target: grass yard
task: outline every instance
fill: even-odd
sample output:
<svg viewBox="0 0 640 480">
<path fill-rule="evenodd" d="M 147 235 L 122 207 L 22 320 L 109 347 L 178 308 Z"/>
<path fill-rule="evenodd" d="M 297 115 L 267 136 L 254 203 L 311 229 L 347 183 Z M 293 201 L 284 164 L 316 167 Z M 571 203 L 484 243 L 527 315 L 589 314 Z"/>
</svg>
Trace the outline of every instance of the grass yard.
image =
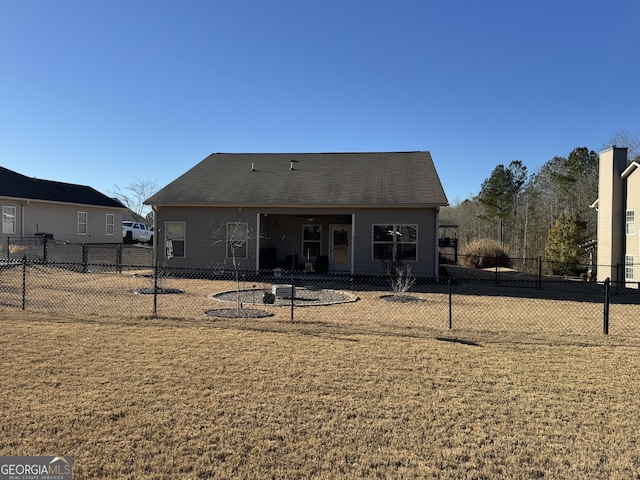
<svg viewBox="0 0 640 480">
<path fill-rule="evenodd" d="M 73 455 L 75 478 L 127 479 L 322 478 L 481 478 L 625 479 L 640 478 L 640 387 L 638 340 L 621 337 L 525 334 L 493 334 L 469 330 L 441 331 L 419 327 L 375 332 L 364 323 L 327 322 L 324 317 L 314 320 L 314 310 L 306 310 L 302 322 L 290 323 L 278 317 L 258 320 L 179 320 L 119 319 L 112 316 L 84 318 L 0 308 L 0 379 L 0 455 Z"/>
</svg>

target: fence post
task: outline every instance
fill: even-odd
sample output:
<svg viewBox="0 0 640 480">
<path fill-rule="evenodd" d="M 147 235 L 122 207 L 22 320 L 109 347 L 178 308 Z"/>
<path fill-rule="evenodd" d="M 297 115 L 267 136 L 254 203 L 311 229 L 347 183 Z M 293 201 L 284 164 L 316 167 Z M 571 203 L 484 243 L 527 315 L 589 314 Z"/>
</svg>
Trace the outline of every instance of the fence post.
<svg viewBox="0 0 640 480">
<path fill-rule="evenodd" d="M 542 258 L 541 255 L 538 259 L 538 266 L 537 279 L 537 283 L 538 289 L 541 289 L 542 287 Z"/>
<path fill-rule="evenodd" d="M 291 284 L 291 322 L 295 321 L 294 320 L 294 292 L 295 290 L 293 282 Z"/>
<path fill-rule="evenodd" d="M 450 277 L 449 277 L 448 281 L 448 285 L 449 305 L 449 329 L 452 329 L 452 281 Z"/>
<path fill-rule="evenodd" d="M 82 273 L 87 273 L 88 267 L 87 269 L 88 258 L 87 249 L 87 245 L 83 243 L 82 246 L 82 264 L 83 266 Z"/>
<path fill-rule="evenodd" d="M 153 315 L 154 319 L 157 315 L 157 311 L 158 281 L 158 265 L 156 264 L 153 268 L 154 287 L 153 290 Z"/>
<path fill-rule="evenodd" d="M 11 237 L 8 236 L 7 238 L 7 242 L 6 257 L 8 261 L 10 258 L 10 243 Z"/>
<path fill-rule="evenodd" d="M 116 257 L 116 273 L 122 273 L 122 244 L 118 244 L 117 246 Z"/>
<path fill-rule="evenodd" d="M 610 295 L 609 297 L 610 289 L 610 278 L 606 278 L 604 282 L 604 300 L 603 323 L 603 334 L 608 336 L 609 330 L 609 305 Z"/>
<path fill-rule="evenodd" d="M 291 277 L 290 275 L 291 290 L 290 319 L 291 322 L 294 322 L 294 263 L 295 255 L 292 255 Z M 295 254 L 295 250 L 294 248 L 294 252 Z"/>
<path fill-rule="evenodd" d="M 42 236 L 43 240 L 43 259 L 44 263 L 47 263 L 47 255 L 48 239 L 46 235 L 44 235 Z"/>
<path fill-rule="evenodd" d="M 24 311 L 26 308 L 26 272 L 27 258 L 25 254 L 22 259 L 22 310 Z"/>
</svg>

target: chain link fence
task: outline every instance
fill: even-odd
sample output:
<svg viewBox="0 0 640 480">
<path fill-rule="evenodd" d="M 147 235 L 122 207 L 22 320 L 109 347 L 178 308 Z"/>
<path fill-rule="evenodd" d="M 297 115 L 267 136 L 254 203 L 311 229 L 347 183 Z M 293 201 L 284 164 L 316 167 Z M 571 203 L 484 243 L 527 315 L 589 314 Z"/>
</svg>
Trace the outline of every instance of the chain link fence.
<svg viewBox="0 0 640 480">
<path fill-rule="evenodd" d="M 503 255 L 490 256 L 441 253 L 440 258 L 441 264 L 446 265 L 458 265 L 473 268 L 507 268 L 514 269 L 520 272 L 532 274 L 540 276 L 545 275 L 554 275 L 577 276 L 589 281 L 594 278 L 598 267 L 594 263 L 566 262 L 551 261 L 542 257 L 528 258 L 507 257 Z M 624 266 L 618 265 L 618 269 Z"/>
<path fill-rule="evenodd" d="M 55 240 L 48 233 L 31 237 L 8 237 L 0 238 L 0 262 L 8 263 L 18 261 L 26 260 L 31 263 L 72 264 L 82 264 L 85 271 L 90 264 L 95 271 L 98 264 L 118 272 L 123 265 L 129 266 L 148 267 L 153 265 L 153 251 L 151 247 L 144 245 L 132 245 L 115 243 L 109 244 L 74 244 Z"/>
<path fill-rule="evenodd" d="M 640 337 L 640 292 L 637 284 L 603 283 L 590 282 L 581 277 L 547 276 L 501 268 L 478 270 L 445 266 L 438 278 L 426 278 L 409 275 L 323 275 L 277 269 L 261 272 L 210 268 L 204 269 L 179 269 L 165 265 L 154 267 L 151 248 L 119 245 L 104 246 L 60 245 L 47 241 L 46 262 L 41 250 L 31 250 L 18 259 L 11 255 L 0 261 L 0 308 L 84 318 L 134 318 L 210 319 L 215 321 L 233 318 L 246 318 L 249 322 L 266 316 L 275 321 L 314 322 L 346 327 L 353 326 L 379 331 L 422 328 L 441 330 L 478 330 L 491 332 L 538 333 L 565 335 L 600 335 L 605 334 Z M 60 260 L 71 256 L 82 259 L 70 262 Z"/>
</svg>

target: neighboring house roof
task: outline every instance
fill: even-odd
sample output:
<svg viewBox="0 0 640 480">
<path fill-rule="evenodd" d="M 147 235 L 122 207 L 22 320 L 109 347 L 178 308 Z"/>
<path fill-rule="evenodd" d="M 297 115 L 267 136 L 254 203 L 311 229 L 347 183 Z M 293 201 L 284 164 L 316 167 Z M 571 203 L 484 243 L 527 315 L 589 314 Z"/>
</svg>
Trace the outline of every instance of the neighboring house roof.
<svg viewBox="0 0 640 480">
<path fill-rule="evenodd" d="M 35 200 L 68 203 L 117 208 L 125 208 L 120 202 L 105 195 L 92 188 L 87 186 L 44 180 L 25 176 L 0 166 L 0 197 L 7 197 L 28 200 Z"/>
<path fill-rule="evenodd" d="M 626 178 L 637 169 L 640 165 L 637 161 L 632 161 L 625 169 L 621 175 L 621 178 L 625 179 Z"/>
<path fill-rule="evenodd" d="M 417 152 L 367 153 L 298 153 L 242 154 L 217 153 L 211 155 L 145 201 L 152 205 L 314 206 L 396 206 L 419 207 L 448 205 L 447 199 L 434 166 L 430 152 Z"/>
<path fill-rule="evenodd" d="M 148 223 L 145 217 L 142 216 L 136 213 L 129 209 L 127 209 L 123 212 L 122 216 L 122 220 L 125 221 L 129 221 L 148 224 L 146 223 Z"/>
</svg>

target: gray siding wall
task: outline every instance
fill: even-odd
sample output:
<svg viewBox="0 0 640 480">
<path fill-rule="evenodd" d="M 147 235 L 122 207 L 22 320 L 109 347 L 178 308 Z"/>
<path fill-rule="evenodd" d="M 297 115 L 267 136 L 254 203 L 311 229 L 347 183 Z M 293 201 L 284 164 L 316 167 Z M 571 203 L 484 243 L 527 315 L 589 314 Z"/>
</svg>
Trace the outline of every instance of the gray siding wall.
<svg viewBox="0 0 640 480">
<path fill-rule="evenodd" d="M 55 239 L 72 243 L 122 243 L 121 227 L 122 217 L 122 209 L 77 205 L 70 205 L 30 201 L 29 203 L 12 201 L 7 199 L 0 199 L 0 205 L 15 206 L 17 215 L 16 224 L 16 236 L 31 236 L 37 233 L 52 233 Z M 87 234 L 83 235 L 78 234 L 78 212 L 87 212 Z M 106 235 L 106 214 L 114 214 L 114 235 Z"/>
<path fill-rule="evenodd" d="M 300 262 L 304 260 L 302 248 L 302 229 L 304 224 L 318 224 L 322 226 L 321 255 L 328 255 L 329 245 L 329 225 L 350 224 L 355 213 L 355 226 L 352 232 L 352 237 L 355 254 L 353 261 L 355 273 L 383 274 L 385 270 L 383 262 L 373 259 L 373 224 L 418 224 L 418 261 L 408 263 L 415 275 L 436 276 L 438 271 L 437 258 L 437 209 L 405 209 L 399 208 L 377 209 L 355 208 L 351 209 L 291 208 L 185 207 L 160 207 L 156 211 L 156 243 L 161 261 L 173 267 L 232 268 L 232 260 L 226 257 L 226 222 L 247 222 L 249 230 L 248 257 L 239 259 L 239 268 L 243 270 L 256 270 L 259 256 L 257 240 L 259 236 L 259 248 L 275 248 L 277 253 L 277 263 L 284 266 L 287 255 L 297 254 Z M 166 222 L 186 222 L 186 241 L 184 258 L 175 257 L 167 261 L 165 253 L 164 226 Z"/>
<path fill-rule="evenodd" d="M 355 247 L 354 268 L 357 273 L 385 274 L 385 264 L 378 260 L 373 260 L 373 224 L 418 224 L 418 241 L 417 262 L 405 262 L 405 265 L 410 266 L 413 274 L 424 276 L 437 276 L 437 237 L 438 233 L 437 224 L 437 213 L 435 209 L 360 209 L 355 211 L 355 222 L 354 237 Z"/>
<path fill-rule="evenodd" d="M 156 211 L 156 245 L 160 259 L 170 266 L 176 267 L 215 268 L 233 268 L 232 259 L 226 257 L 226 222 L 247 222 L 249 230 L 248 258 L 236 259 L 241 270 L 252 270 L 256 268 L 256 210 L 233 207 L 225 208 L 197 207 L 159 207 Z M 165 230 L 164 225 L 168 222 L 185 222 L 185 257 L 173 257 L 167 261 L 165 250 Z"/>
</svg>

